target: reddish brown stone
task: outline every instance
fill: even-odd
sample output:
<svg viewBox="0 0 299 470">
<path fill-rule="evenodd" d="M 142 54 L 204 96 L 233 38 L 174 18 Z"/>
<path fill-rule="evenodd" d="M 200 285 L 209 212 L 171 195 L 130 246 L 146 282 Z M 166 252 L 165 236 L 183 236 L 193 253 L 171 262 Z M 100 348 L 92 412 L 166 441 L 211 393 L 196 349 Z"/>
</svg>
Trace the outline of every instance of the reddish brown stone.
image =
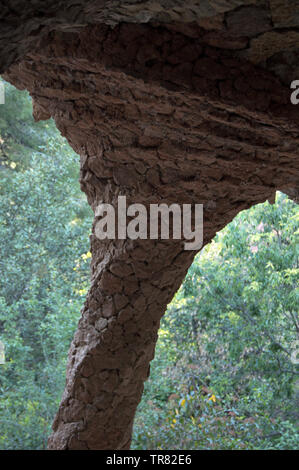
<svg viewBox="0 0 299 470">
<path fill-rule="evenodd" d="M 242 36 L 253 37 L 270 30 L 272 28 L 271 21 L 271 17 L 270 12 L 262 7 L 251 5 L 253 6 L 246 6 L 240 9 L 234 11 L 227 14 L 226 19 L 227 26 L 230 34 L 237 36 Z"/>
</svg>

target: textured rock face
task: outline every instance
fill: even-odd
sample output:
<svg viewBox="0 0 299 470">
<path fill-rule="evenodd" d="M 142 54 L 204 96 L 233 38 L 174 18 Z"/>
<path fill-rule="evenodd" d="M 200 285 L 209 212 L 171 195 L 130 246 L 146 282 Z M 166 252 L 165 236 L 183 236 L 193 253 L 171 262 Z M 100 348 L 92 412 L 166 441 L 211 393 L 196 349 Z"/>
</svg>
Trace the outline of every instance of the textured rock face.
<svg viewBox="0 0 299 470">
<path fill-rule="evenodd" d="M 35 119 L 44 119 L 53 116 L 59 129 L 80 156 L 81 168 L 80 184 L 94 210 L 100 202 L 116 203 L 119 194 L 126 195 L 128 203 L 204 203 L 204 243 L 206 243 L 241 210 L 272 197 L 277 188 L 296 196 L 299 177 L 298 145 L 299 141 L 299 118 L 297 108 L 290 104 L 289 82 L 295 78 L 298 67 L 298 14 L 289 1 L 271 0 L 266 2 L 249 0 L 165 1 L 62 2 L 51 2 L 51 9 L 45 9 L 45 1 L 26 9 L 26 21 L 14 25 L 17 32 L 9 53 L 5 50 L 1 58 L 6 78 L 20 88 L 27 88 L 33 96 Z M 91 286 L 69 354 L 66 387 L 49 442 L 51 449 L 123 449 L 129 447 L 134 416 L 153 357 L 160 319 L 191 264 L 195 252 L 185 251 L 180 240 L 120 240 L 100 242 L 92 232 L 91 243 L 93 256 Z M 6 36 L 0 33 L 0 43 L 11 37 L 11 24 L 6 21 Z M 3 12 L 10 19 L 18 11 L 16 7 Z"/>
<path fill-rule="evenodd" d="M 294 0 L 145 0 L 38 0 L 33 1 L 23 0 L 7 0 L 1 4 L 0 17 L 0 74 L 10 64 L 22 57 L 35 46 L 37 38 L 47 34 L 51 31 L 77 32 L 91 24 L 103 24 L 116 25 L 120 23 L 150 23 L 165 24 L 190 25 L 189 34 L 197 34 L 193 29 L 194 24 L 211 31 L 205 40 L 213 46 L 238 50 L 238 54 L 255 63 L 259 63 L 275 73 L 288 83 L 294 79 L 291 75 L 298 73 L 299 35 L 299 3 Z"/>
</svg>

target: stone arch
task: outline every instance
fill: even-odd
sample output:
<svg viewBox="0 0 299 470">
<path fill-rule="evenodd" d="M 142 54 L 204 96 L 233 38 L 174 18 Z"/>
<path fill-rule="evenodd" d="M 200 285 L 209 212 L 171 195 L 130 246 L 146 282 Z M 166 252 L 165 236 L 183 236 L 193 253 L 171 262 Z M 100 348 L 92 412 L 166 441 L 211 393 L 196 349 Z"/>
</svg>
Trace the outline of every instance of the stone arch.
<svg viewBox="0 0 299 470">
<path fill-rule="evenodd" d="M 17 20 L 16 40 L 2 58 L 4 77 L 19 88 L 28 88 L 33 98 L 35 120 L 54 118 L 58 128 L 80 156 L 80 183 L 94 212 L 100 201 L 116 205 L 118 194 L 126 195 L 128 202 L 149 203 L 202 203 L 204 207 L 204 245 L 240 211 L 272 198 L 278 188 L 296 197 L 299 177 L 298 145 L 299 141 L 299 120 L 297 108 L 290 103 L 290 90 L 286 83 L 286 68 L 294 72 L 295 57 L 284 61 L 276 31 L 271 31 L 275 22 L 275 9 L 252 6 L 253 1 L 219 2 L 219 8 L 203 12 L 198 6 L 196 18 L 192 16 L 196 2 L 189 0 L 181 11 L 181 22 L 176 6 L 161 8 L 159 16 L 153 9 L 153 1 L 144 2 L 149 8 L 147 16 L 140 6 L 123 11 L 117 0 L 106 10 L 103 2 L 66 2 L 66 9 L 47 10 L 40 5 L 40 11 L 33 6 L 23 23 Z M 153 356 L 161 316 L 181 283 L 196 253 L 184 250 L 181 240 L 116 240 L 99 242 L 93 232 L 91 239 L 91 285 L 69 353 L 66 386 L 49 441 L 49 449 L 129 449 L 134 417 Z M 291 24 L 284 36 L 291 58 L 299 35 Z M 7 20 L 6 38 L 12 36 L 12 24 Z M 249 14 L 252 18 L 251 28 L 244 25 Z M 267 57 L 260 56 L 263 46 Z"/>
</svg>

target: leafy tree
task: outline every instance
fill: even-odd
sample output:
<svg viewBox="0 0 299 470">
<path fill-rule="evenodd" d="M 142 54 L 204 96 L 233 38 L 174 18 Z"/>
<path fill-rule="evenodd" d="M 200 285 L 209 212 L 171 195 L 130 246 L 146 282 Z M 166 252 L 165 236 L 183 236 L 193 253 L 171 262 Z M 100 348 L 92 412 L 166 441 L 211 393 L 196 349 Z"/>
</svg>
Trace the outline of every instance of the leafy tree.
<svg viewBox="0 0 299 470">
<path fill-rule="evenodd" d="M 0 235 L 2 242 L 0 249 L 1 257 L 0 304 L 0 338 L 5 344 L 6 364 L 0 367 L 0 420 L 1 424 L 0 447 L 4 449 L 44 448 L 54 414 L 57 408 L 64 384 L 67 352 L 87 289 L 89 268 L 88 237 L 91 214 L 79 187 L 77 157 L 58 133 L 52 121 L 39 125 L 33 124 L 30 112 L 32 103 L 27 94 L 21 93 L 6 84 L 6 105 L 1 107 L 0 128 L 3 153 L 0 175 Z M 17 111 L 17 103 L 21 110 L 15 123 L 14 116 Z M 26 161 L 20 160 L 23 153 Z"/>
<path fill-rule="evenodd" d="M 163 319 L 157 355 L 152 368 L 152 374 L 136 419 L 135 442 L 136 447 L 190 448 L 298 448 L 298 362 L 295 357 L 299 330 L 298 308 L 299 248 L 298 242 L 299 226 L 299 207 L 279 192 L 275 204 L 260 204 L 247 211 L 241 213 L 204 248 L 193 263 L 184 282 Z"/>
</svg>

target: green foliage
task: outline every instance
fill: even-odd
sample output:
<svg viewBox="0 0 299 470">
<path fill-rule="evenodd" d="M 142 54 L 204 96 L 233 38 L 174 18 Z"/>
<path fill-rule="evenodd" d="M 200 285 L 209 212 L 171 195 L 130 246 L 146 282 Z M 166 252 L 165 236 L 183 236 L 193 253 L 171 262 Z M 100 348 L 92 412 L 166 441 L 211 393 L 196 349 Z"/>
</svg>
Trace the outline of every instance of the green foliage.
<svg viewBox="0 0 299 470">
<path fill-rule="evenodd" d="M 198 255 L 190 269 L 184 283 L 176 295 L 161 323 L 161 331 L 156 358 L 152 363 L 151 376 L 145 388 L 145 393 L 135 421 L 134 448 L 189 449 L 269 449 L 298 448 L 298 366 L 291 360 L 298 334 L 298 253 L 299 216 L 298 207 L 283 194 L 278 193 L 276 202 L 273 206 L 266 202 L 240 214 Z"/>
<path fill-rule="evenodd" d="M 38 153 L 43 154 L 43 147 L 49 137 L 56 138 L 57 132 L 53 121 L 35 123 L 32 114 L 32 105 L 31 100 L 27 92 L 17 90 L 0 78 L 5 87 L 5 105 L 0 105 L 0 165 L 16 166 L 20 169 L 26 167 L 30 164 L 32 153 Z"/>
<path fill-rule="evenodd" d="M 84 256 L 87 250 L 91 215 L 78 183 L 78 158 L 56 131 L 52 122 L 34 125 L 30 114 L 31 104 L 29 97 L 6 85 L 6 106 L 0 106 L 0 136 L 5 152 L 9 152 L 9 157 L 0 168 L 0 236 L 1 240 L 0 323 L 0 339 L 5 343 L 6 364 L 0 367 L 0 420 L 1 424 L 0 449 L 44 449 L 52 420 L 57 409 L 64 384 L 67 353 L 79 316 L 84 297 L 88 286 L 89 256 Z M 20 164 L 18 158 L 23 152 L 27 159 Z M 19 117 L 15 123 L 14 114 Z"/>
</svg>

